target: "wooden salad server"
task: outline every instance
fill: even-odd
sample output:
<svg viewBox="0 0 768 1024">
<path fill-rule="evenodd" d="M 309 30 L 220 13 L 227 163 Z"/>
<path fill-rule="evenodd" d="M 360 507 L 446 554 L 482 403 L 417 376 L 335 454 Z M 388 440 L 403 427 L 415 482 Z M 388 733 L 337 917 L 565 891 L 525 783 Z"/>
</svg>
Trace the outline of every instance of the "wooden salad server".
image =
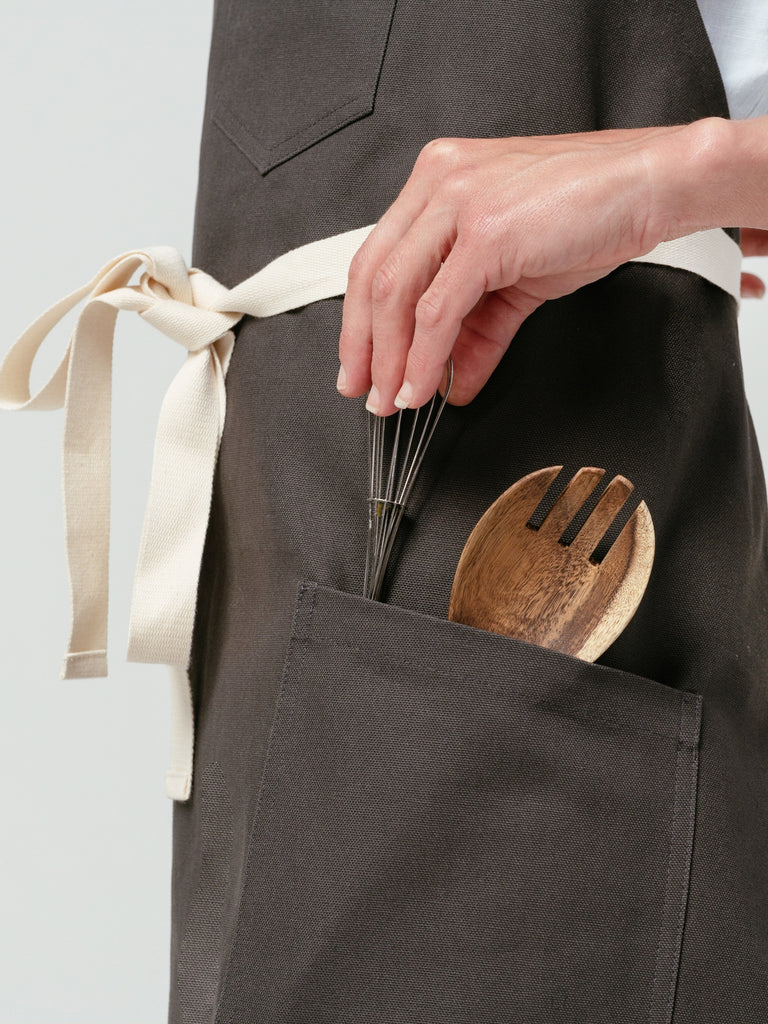
<svg viewBox="0 0 768 1024">
<path fill-rule="evenodd" d="M 605 473 L 605 469 L 584 466 L 575 473 L 538 529 L 529 525 L 530 518 L 562 467 L 558 466 L 537 470 L 514 483 L 487 509 L 470 534 L 459 560 L 450 597 L 448 619 L 518 638 L 593 662 L 621 633 L 637 609 L 650 575 L 656 544 L 651 516 L 645 502 L 640 502 L 599 564 L 591 556 L 633 489 L 633 484 L 621 475 L 615 476 L 570 544 L 562 544 L 559 539 Z"/>
</svg>

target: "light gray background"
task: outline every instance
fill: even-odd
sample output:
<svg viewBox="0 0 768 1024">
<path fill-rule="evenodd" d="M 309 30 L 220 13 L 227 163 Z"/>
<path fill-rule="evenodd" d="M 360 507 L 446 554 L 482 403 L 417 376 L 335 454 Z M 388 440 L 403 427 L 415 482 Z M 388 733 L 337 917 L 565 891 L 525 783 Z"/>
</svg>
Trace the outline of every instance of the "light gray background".
<svg viewBox="0 0 768 1024">
<path fill-rule="evenodd" d="M 170 724 L 166 670 L 125 662 L 130 592 L 150 471 L 155 424 L 163 393 L 184 356 L 180 349 L 133 314 L 119 314 L 114 371 L 110 679 L 61 681 L 57 676 L 67 637 L 69 597 L 64 555 L 60 479 L 61 413 L 0 414 L 0 736 L 0 1024 L 163 1024 L 167 1008 L 171 802 L 163 793 Z M 4 327 L 0 355 L 32 320 L 55 301 L 86 282 L 114 255 L 145 245 L 174 244 L 189 261 L 212 0 L 131 0 L 130 4 L 87 0 L 4 0 L 0 22 L 0 94 L 3 98 L 4 145 L 0 179 Z M 744 373 L 762 448 L 768 446 L 766 395 L 768 303 L 744 302 L 741 315 Z M 36 364 L 34 383 L 39 385 L 58 360 L 74 319 L 71 313 Z M 753 264 L 768 276 L 768 259 Z"/>
</svg>

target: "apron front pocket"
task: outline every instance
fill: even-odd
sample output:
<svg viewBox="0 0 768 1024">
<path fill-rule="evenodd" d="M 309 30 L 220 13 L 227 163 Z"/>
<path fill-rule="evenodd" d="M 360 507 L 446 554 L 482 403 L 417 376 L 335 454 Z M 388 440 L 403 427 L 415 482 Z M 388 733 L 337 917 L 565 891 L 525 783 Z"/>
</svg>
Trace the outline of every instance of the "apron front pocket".
<svg viewBox="0 0 768 1024">
<path fill-rule="evenodd" d="M 353 1024 L 443 1024 L 665 1022 L 671 1021 L 687 895 L 695 813 L 701 697 L 627 672 L 587 662 L 543 647 L 302 581 L 243 878 L 238 916 L 220 993 L 216 1024 Z"/>
<path fill-rule="evenodd" d="M 379 77 L 396 0 L 335 0 L 331 3 L 308 3 L 304 0 L 250 3 L 242 0 L 230 0 L 220 44 L 224 55 L 214 87 L 212 119 L 263 174 L 339 129 L 372 112 Z"/>
</svg>

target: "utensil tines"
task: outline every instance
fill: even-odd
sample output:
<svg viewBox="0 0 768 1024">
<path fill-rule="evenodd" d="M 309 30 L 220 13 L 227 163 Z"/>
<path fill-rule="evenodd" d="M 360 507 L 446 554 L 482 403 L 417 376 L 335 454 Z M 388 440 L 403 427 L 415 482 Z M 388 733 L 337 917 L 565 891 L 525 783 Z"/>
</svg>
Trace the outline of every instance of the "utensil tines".
<svg viewBox="0 0 768 1024">
<path fill-rule="evenodd" d="M 494 501 L 472 530 L 459 559 L 449 603 L 448 619 L 483 629 L 518 638 L 593 662 L 612 644 L 632 618 L 644 594 L 654 560 L 655 538 L 652 519 L 645 501 L 640 502 L 612 540 L 613 534 L 624 517 L 619 515 L 635 486 L 621 474 L 614 476 L 583 523 L 575 530 L 586 501 L 606 474 L 605 468 L 581 467 L 558 496 L 538 527 L 530 522 L 562 469 L 560 465 L 537 470 L 518 480 Z M 599 560 L 596 553 L 607 546 L 607 551 Z"/>
</svg>

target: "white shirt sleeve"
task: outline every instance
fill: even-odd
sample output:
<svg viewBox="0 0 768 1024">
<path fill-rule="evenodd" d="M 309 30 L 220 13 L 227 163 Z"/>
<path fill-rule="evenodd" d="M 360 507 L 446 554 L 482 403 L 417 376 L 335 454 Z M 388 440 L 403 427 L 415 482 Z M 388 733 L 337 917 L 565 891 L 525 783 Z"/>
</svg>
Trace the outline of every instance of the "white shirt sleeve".
<svg viewBox="0 0 768 1024">
<path fill-rule="evenodd" d="M 750 118 L 768 114 L 768 0 L 698 0 L 699 7 L 723 80 L 732 119 Z"/>
</svg>

